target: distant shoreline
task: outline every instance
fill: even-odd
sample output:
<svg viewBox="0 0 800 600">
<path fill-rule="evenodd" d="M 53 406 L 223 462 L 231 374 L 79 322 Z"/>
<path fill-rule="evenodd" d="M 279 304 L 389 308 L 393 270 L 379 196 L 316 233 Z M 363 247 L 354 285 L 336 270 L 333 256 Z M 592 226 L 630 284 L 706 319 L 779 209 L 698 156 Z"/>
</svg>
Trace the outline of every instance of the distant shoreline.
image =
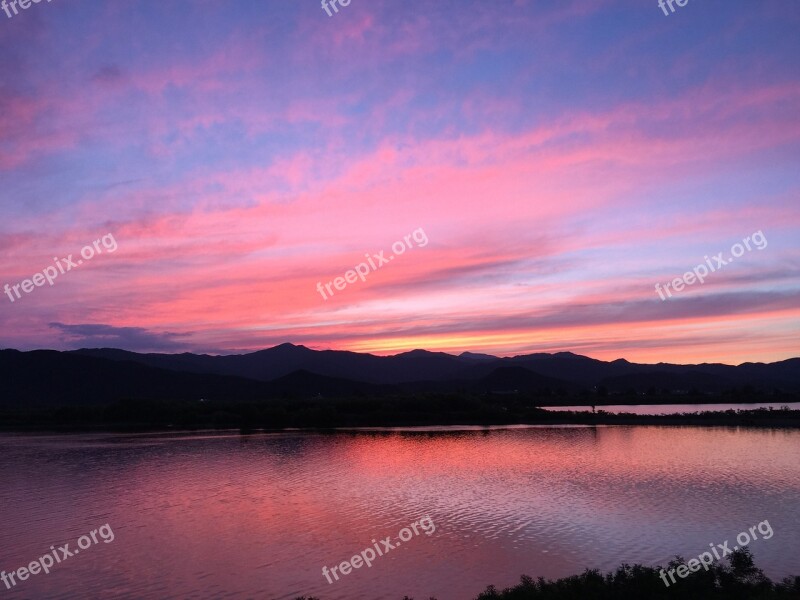
<svg viewBox="0 0 800 600">
<path fill-rule="evenodd" d="M 800 429 L 800 410 L 769 409 L 763 408 L 747 410 L 709 411 L 663 415 L 609 414 L 600 408 L 595 412 L 549 411 L 535 408 L 528 418 L 514 420 L 507 418 L 470 418 L 465 415 L 448 419 L 444 414 L 360 416 L 342 415 L 323 424 L 312 418 L 307 424 L 300 420 L 277 427 L 255 419 L 238 422 L 234 419 L 215 422 L 203 421 L 177 422 L 158 420 L 147 422 L 134 419 L 128 420 L 106 421 L 65 419 L 60 421 L 54 414 L 0 414 L 0 432 L 9 433 L 181 433 L 231 431 L 246 433 L 301 432 L 391 431 L 396 428 L 448 428 L 461 427 L 479 429 L 485 427 L 608 426 L 739 427 L 777 429 Z"/>
</svg>

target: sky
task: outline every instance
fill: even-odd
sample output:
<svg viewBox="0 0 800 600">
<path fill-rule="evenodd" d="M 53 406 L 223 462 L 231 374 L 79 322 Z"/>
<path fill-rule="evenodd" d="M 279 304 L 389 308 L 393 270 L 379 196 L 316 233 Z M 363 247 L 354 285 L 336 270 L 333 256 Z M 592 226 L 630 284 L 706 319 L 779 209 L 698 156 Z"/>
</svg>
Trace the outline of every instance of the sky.
<svg viewBox="0 0 800 600">
<path fill-rule="evenodd" d="M 770 362 L 800 355 L 800 4 L 790 0 L 693 0 L 665 15 L 656 0 L 353 0 L 329 16 L 317 0 L 113 0 L 54 0 L 0 13 L 0 287 L 0 347 L 17 349 L 107 347 L 152 352 L 242 353 L 289 342 L 313 348 L 393 354 L 414 349 L 501 354 L 570 351 L 606 360 L 621 358 L 641 362 Z"/>
</svg>

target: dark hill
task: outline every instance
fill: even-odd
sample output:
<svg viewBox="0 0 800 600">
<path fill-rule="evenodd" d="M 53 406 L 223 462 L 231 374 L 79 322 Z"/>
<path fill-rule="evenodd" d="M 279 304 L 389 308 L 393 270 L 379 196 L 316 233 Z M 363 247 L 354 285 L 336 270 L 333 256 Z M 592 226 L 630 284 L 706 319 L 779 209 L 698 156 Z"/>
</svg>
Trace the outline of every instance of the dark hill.
<svg viewBox="0 0 800 600">
<path fill-rule="evenodd" d="M 472 384 L 472 389 L 476 391 L 491 392 L 508 392 L 512 391 L 525 392 L 537 392 L 554 391 L 560 388 L 565 390 L 573 386 L 564 381 L 541 375 L 522 367 L 507 366 L 498 368 L 491 373 Z"/>
</svg>

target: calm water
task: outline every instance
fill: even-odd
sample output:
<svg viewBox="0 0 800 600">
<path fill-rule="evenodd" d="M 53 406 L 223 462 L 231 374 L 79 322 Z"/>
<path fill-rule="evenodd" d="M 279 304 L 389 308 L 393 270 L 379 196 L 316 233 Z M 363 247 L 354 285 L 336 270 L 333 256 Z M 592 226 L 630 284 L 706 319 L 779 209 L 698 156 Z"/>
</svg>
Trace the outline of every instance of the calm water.
<svg viewBox="0 0 800 600">
<path fill-rule="evenodd" d="M 520 574 L 554 577 L 576 573 L 587 567 L 610 569 L 622 562 L 665 563 L 671 555 L 694 556 L 766 519 L 775 536 L 750 544 L 758 562 L 773 579 L 800 572 L 800 431 L 641 427 L 542 427 L 528 428 L 382 432 L 290 433 L 244 436 L 236 434 L 154 435 L 0 436 L 0 569 L 15 570 L 47 552 L 51 545 L 64 545 L 108 522 L 115 533 L 114 542 L 97 544 L 59 565 L 49 575 L 39 574 L 1 595 L 11 598 L 289 598 L 310 593 L 325 599 L 400 599 L 406 593 L 420 600 L 434 594 L 441 600 L 474 598 L 490 582 L 502 587 L 516 583 Z M 330 585 L 320 571 L 348 559 L 427 514 L 437 528 L 431 536 L 421 534 Z"/>
<path fill-rule="evenodd" d="M 596 406 L 596 410 L 602 410 L 611 414 L 626 413 L 641 415 L 676 414 L 709 411 L 742 410 L 752 410 L 760 408 L 771 408 L 776 409 L 786 406 L 794 410 L 800 410 L 800 403 L 785 403 L 716 404 L 675 404 L 653 405 L 612 405 Z M 591 406 L 541 407 L 553 411 L 568 411 L 591 412 Z"/>
</svg>

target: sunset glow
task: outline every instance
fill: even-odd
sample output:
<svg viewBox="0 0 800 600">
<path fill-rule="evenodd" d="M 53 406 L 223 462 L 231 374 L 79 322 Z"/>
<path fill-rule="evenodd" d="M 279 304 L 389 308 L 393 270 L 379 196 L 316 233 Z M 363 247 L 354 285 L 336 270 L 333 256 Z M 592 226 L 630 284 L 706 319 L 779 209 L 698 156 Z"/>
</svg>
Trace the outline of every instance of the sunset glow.
<svg viewBox="0 0 800 600">
<path fill-rule="evenodd" d="M 19 349 L 113 347 L 140 351 L 234 353 L 290 342 L 314 348 L 392 354 L 414 349 L 501 354 L 570 351 L 606 360 L 701 362 L 779 361 L 800 354 L 800 37 L 800 13 L 781 0 L 693 2 L 666 19 L 653 3 L 630 0 L 459 2 L 357 0 L 330 19 L 316 2 L 58 2 L 35 5 L 9 20 L 0 12 L 0 260 L 1 286 L 18 284 L 110 232 L 119 245 L 20 297 L 0 294 L 0 346 Z M 337 278 L 421 227 L 429 239 L 324 300 L 315 287 Z M 655 290 L 757 232 L 768 241 L 662 302 Z"/>
</svg>

